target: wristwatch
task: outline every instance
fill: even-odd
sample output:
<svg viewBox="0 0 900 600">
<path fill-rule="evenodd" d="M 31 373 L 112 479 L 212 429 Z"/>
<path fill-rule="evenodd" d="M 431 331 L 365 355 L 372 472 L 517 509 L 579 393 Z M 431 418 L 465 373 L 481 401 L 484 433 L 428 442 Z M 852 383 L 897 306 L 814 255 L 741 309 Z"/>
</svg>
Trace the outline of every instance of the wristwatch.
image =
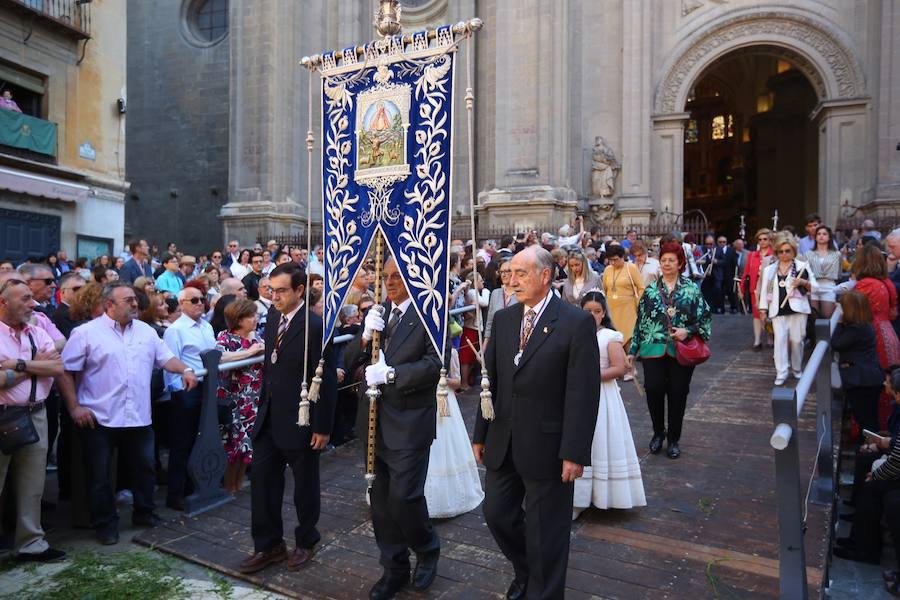
<svg viewBox="0 0 900 600">
<path fill-rule="evenodd" d="M 396 380 L 396 372 L 394 368 L 390 368 L 387 372 L 386 377 L 386 383 L 389 384 L 394 384 Z"/>
<path fill-rule="evenodd" d="M 15 371 L 18 372 L 22 372 L 26 371 L 27 366 L 25 361 L 21 359 L 20 359 L 16 361 Z"/>
<path fill-rule="evenodd" d="M 182 371 L 182 375 L 189 373 L 194 373 L 194 369 L 189 367 L 187 367 Z"/>
</svg>

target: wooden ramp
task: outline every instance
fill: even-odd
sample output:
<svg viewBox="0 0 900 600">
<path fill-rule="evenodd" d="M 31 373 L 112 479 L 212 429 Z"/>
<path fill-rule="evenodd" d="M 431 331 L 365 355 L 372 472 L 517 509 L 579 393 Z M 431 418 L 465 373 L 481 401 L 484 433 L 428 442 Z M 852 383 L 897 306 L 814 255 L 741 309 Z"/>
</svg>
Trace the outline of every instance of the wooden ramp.
<svg viewBox="0 0 900 600">
<path fill-rule="evenodd" d="M 724 600 L 778 597 L 777 529 L 774 490 L 774 457 L 768 442 L 772 429 L 770 396 L 774 374 L 771 351 L 752 353 L 749 318 L 736 316 L 717 316 L 714 321 L 713 358 L 695 371 L 682 440 L 683 455 L 677 462 L 645 451 L 652 432 L 646 406 L 630 383 L 623 384 L 623 394 L 641 459 L 648 506 L 637 510 L 586 511 L 573 526 L 566 598 L 660 599 L 719 598 Z M 322 515 L 319 525 L 323 538 L 310 565 L 293 573 L 280 564 L 248 577 L 237 572 L 237 564 L 252 552 L 249 493 L 243 491 L 233 502 L 195 518 L 181 518 L 140 534 L 135 541 L 289 596 L 300 598 L 363 599 L 382 572 L 365 501 L 361 447 L 356 442 L 322 456 Z M 479 508 L 463 516 L 435 523 L 443 544 L 438 579 L 426 595 L 404 591 L 402 598 L 503 598 L 513 572 L 491 537 Z M 826 525 L 830 508 L 810 505 L 806 538 L 808 573 L 811 597 L 819 595 L 827 551 Z M 815 449 L 814 402 L 808 402 L 801 420 L 800 445 L 804 473 L 810 473 Z M 290 549 L 295 518 L 289 482 L 282 511 Z M 469 394 L 459 400 L 470 428 L 478 398 Z"/>
</svg>

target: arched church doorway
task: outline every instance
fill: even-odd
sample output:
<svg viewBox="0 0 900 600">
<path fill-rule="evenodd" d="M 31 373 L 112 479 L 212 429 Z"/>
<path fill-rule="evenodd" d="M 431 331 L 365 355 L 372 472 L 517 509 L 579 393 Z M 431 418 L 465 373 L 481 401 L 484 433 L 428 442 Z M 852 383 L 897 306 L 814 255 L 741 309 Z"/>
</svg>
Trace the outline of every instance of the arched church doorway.
<svg viewBox="0 0 900 600">
<path fill-rule="evenodd" d="M 811 117 L 818 102 L 818 95 L 806 75 L 776 47 L 750 46 L 723 55 L 703 70 L 688 93 L 684 111 L 690 115 L 684 125 L 684 167 L 683 192 L 684 210 L 699 209 L 705 213 L 713 229 L 730 237 L 737 236 L 742 215 L 749 235 L 759 227 L 772 227 L 772 218 L 777 208 L 779 226 L 787 224 L 801 225 L 805 215 L 818 209 L 818 129 Z"/>
</svg>

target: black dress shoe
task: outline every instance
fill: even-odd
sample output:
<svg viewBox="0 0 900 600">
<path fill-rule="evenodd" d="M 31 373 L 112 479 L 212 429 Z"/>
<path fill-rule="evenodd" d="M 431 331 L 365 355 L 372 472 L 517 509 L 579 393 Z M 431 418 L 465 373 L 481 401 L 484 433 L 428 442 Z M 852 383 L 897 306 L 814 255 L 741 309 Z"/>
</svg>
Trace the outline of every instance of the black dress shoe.
<svg viewBox="0 0 900 600">
<path fill-rule="evenodd" d="M 654 435 L 649 444 L 649 449 L 652 454 L 657 454 L 661 451 L 663 442 L 665 438 L 665 433 L 659 435 L 654 434 Z"/>
<path fill-rule="evenodd" d="M 509 600 L 521 600 L 525 598 L 527 590 L 527 581 L 521 582 L 518 580 L 513 580 L 508 589 L 505 597 Z"/>
<path fill-rule="evenodd" d="M 752 350 L 756 352 L 762 351 L 763 345 L 761 342 L 760 344 L 756 344 L 752 346 Z"/>
<path fill-rule="evenodd" d="M 166 507 L 182 512 L 186 511 L 186 504 L 184 498 L 171 498 L 166 500 Z"/>
<path fill-rule="evenodd" d="M 159 526 L 165 521 L 155 513 L 151 512 L 146 514 L 138 515 L 133 515 L 132 520 L 132 524 L 137 527 L 146 527 L 151 528 Z"/>
<path fill-rule="evenodd" d="M 48 547 L 47 549 L 40 553 L 35 554 L 29 553 L 20 553 L 16 555 L 15 559 L 20 562 L 43 562 L 43 563 L 60 561 L 66 559 L 66 554 L 64 551 Z"/>
<path fill-rule="evenodd" d="M 409 581 L 409 576 L 400 576 L 385 574 L 378 581 L 371 589 L 369 595 L 370 600 L 389 600 L 395 597 L 397 593 L 405 587 Z"/>
<path fill-rule="evenodd" d="M 677 442 L 670 442 L 667 447 L 666 454 L 668 458 L 673 459 L 677 459 L 680 457 L 681 453 L 679 446 Z"/>
<path fill-rule="evenodd" d="M 108 529 L 96 530 L 96 537 L 99 543 L 103 545 L 113 545 L 119 543 L 119 534 L 117 530 L 113 528 Z"/>
<path fill-rule="evenodd" d="M 417 562 L 413 577 L 413 588 L 418 591 L 422 591 L 428 588 L 433 582 L 437 573 L 438 558 L 440 554 L 439 549 L 428 553 L 417 556 Z"/>
<path fill-rule="evenodd" d="M 848 560 L 870 564 L 880 565 L 880 558 L 876 556 L 863 554 L 858 552 L 850 546 L 841 546 L 833 549 L 833 555 L 846 560 Z"/>
</svg>

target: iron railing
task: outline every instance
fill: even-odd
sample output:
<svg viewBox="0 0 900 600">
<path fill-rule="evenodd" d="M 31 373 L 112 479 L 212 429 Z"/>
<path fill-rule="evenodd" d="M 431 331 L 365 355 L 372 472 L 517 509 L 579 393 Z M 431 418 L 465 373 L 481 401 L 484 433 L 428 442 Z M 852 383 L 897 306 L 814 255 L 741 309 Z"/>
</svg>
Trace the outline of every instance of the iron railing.
<svg viewBox="0 0 900 600">
<path fill-rule="evenodd" d="M 777 387 L 772 390 L 772 406 L 775 428 L 770 440 L 771 446 L 775 449 L 776 497 L 779 539 L 779 578 L 780 598 L 787 600 L 807 600 L 808 592 L 804 537 L 806 529 L 807 502 L 827 506 L 833 503 L 836 494 L 832 411 L 833 389 L 840 386 L 833 375 L 831 335 L 840 319 L 841 310 L 839 304 L 830 320 L 820 319 L 815 322 L 815 346 L 796 388 Z M 816 388 L 816 433 L 817 445 L 814 472 L 811 477 L 804 497 L 799 455 L 798 420 L 814 381 Z"/>
<path fill-rule="evenodd" d="M 188 463 L 188 474 L 194 485 L 194 492 L 185 499 L 187 516 L 194 516 L 226 503 L 233 497 L 225 492 L 221 484 L 226 465 L 226 456 L 219 429 L 217 389 L 220 373 L 261 363 L 265 358 L 261 355 L 241 360 L 221 363 L 222 352 L 216 350 L 210 350 L 200 354 L 204 367 L 194 373 L 199 377 L 203 377 L 201 412 L 197 436 Z M 333 337 L 332 343 L 344 343 L 353 340 L 353 334 Z M 474 310 L 475 306 L 466 306 L 450 311 L 451 316 Z"/>
<path fill-rule="evenodd" d="M 80 38 L 89 38 L 91 31 L 91 0 L 4 0 L 5 3 L 18 5 L 26 10 L 34 16 L 41 17 L 74 33 Z"/>
</svg>

